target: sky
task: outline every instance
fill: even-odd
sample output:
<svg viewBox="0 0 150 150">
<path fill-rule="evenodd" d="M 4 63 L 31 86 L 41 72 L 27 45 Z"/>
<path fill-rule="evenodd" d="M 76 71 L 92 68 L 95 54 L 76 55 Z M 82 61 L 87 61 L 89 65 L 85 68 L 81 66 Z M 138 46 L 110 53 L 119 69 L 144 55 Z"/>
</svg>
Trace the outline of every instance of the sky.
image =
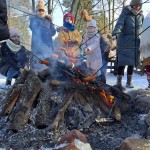
<svg viewBox="0 0 150 150">
<path fill-rule="evenodd" d="M 59 5 L 58 5 L 55 10 L 53 16 L 53 23 L 59 26 L 62 26 L 63 24 L 63 14 L 61 9 Z M 145 3 L 144 5 L 143 3 L 142 9 L 145 17 L 148 13 L 149 11 L 150 13 L 149 7 L 150 9 L 150 3 Z M 128 5 L 130 2 L 129 0 L 126 4 Z M 118 12 L 117 14 L 119 15 Z M 147 0 L 143 0 L 145 1 Z M 117 15 L 116 16 L 117 18 Z"/>
</svg>

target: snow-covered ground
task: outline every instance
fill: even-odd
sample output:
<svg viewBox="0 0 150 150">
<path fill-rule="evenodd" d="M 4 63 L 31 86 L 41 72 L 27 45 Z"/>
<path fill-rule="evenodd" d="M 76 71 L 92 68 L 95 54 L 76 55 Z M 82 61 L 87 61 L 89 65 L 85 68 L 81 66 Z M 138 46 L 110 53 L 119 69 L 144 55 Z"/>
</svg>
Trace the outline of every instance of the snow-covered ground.
<svg viewBox="0 0 150 150">
<path fill-rule="evenodd" d="M 133 78 L 132 82 L 134 86 L 134 88 L 126 88 L 126 92 L 133 90 L 142 89 L 144 89 L 149 86 L 148 85 L 146 74 L 145 74 L 142 76 L 138 74 L 133 73 L 135 74 L 133 74 Z M 107 73 L 107 78 L 106 76 L 107 80 L 107 84 L 111 85 L 115 85 L 116 84 L 117 76 L 115 76 L 115 75 L 111 73 Z M 127 74 L 125 72 L 125 74 L 122 81 L 123 87 L 127 86 L 126 85 L 127 78 Z"/>
<path fill-rule="evenodd" d="M 134 88 L 130 89 L 131 88 L 126 88 L 126 92 L 133 90 L 141 89 L 145 89 L 148 85 L 145 73 L 144 76 L 142 76 L 138 74 L 134 74 L 133 77 L 133 82 Z M 106 75 L 107 80 L 107 84 L 111 85 L 115 85 L 116 83 L 117 75 L 116 77 L 113 73 L 107 72 L 107 77 Z M 5 77 L 1 75 L 0 76 L 0 88 L 5 88 L 5 85 L 6 77 Z M 126 84 L 126 79 L 127 77 L 126 72 L 125 74 L 122 81 L 124 88 Z M 14 79 L 13 82 L 14 84 Z"/>
</svg>

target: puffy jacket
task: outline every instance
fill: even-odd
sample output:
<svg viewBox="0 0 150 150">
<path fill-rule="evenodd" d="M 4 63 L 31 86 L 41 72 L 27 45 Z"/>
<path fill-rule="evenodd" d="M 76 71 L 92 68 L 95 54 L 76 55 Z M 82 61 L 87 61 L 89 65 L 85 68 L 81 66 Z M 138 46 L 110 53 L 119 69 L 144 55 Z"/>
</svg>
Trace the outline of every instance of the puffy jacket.
<svg viewBox="0 0 150 150">
<path fill-rule="evenodd" d="M 18 70 L 21 68 L 24 68 L 26 64 L 28 61 L 27 52 L 23 46 L 21 48 L 16 54 L 11 51 L 8 47 L 6 43 L 7 42 L 5 42 L 1 44 L 1 52 L 0 67 L 0 73 L 5 76 L 6 76 L 7 72 L 10 66 L 11 67 L 15 69 Z"/>
<path fill-rule="evenodd" d="M 139 34 L 141 33 L 142 25 L 144 17 L 143 16 L 143 12 L 141 11 L 137 14 L 135 15 L 129 8 L 129 6 L 125 6 L 122 11 L 117 22 L 113 32 L 112 35 L 116 35 L 117 37 L 117 47 L 118 45 L 117 54 L 117 62 L 118 66 L 123 66 L 127 65 L 134 66 L 138 66 L 140 61 L 140 49 L 139 51 L 140 43 L 140 38 Z"/>
</svg>

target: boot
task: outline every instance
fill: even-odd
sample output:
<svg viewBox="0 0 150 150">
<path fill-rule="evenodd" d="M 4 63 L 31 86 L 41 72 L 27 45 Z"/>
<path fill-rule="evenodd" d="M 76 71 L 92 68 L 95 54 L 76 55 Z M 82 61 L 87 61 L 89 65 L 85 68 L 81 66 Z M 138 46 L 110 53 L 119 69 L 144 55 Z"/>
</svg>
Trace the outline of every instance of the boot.
<svg viewBox="0 0 150 150">
<path fill-rule="evenodd" d="M 117 78 L 117 84 L 116 84 L 119 89 L 123 91 L 126 89 L 122 87 L 122 75 L 118 75 Z"/>
<path fill-rule="evenodd" d="M 150 82 L 147 88 L 144 89 L 146 90 L 150 90 Z"/>
<path fill-rule="evenodd" d="M 131 82 L 132 80 L 132 75 L 127 75 L 127 80 L 126 87 L 130 88 L 134 88 L 134 87 Z"/>
<path fill-rule="evenodd" d="M 11 85 L 11 81 L 7 79 L 5 85 Z"/>
</svg>

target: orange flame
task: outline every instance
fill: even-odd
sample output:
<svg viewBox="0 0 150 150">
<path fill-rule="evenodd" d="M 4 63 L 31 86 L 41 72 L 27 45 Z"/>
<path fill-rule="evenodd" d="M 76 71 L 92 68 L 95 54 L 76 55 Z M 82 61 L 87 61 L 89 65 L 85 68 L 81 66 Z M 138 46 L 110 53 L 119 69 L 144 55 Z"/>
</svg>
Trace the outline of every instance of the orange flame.
<svg viewBox="0 0 150 150">
<path fill-rule="evenodd" d="M 105 91 L 103 89 L 101 92 L 100 90 L 100 94 L 104 99 L 105 101 L 108 106 L 112 107 L 114 100 L 114 96 L 110 95 L 107 95 Z"/>
</svg>

